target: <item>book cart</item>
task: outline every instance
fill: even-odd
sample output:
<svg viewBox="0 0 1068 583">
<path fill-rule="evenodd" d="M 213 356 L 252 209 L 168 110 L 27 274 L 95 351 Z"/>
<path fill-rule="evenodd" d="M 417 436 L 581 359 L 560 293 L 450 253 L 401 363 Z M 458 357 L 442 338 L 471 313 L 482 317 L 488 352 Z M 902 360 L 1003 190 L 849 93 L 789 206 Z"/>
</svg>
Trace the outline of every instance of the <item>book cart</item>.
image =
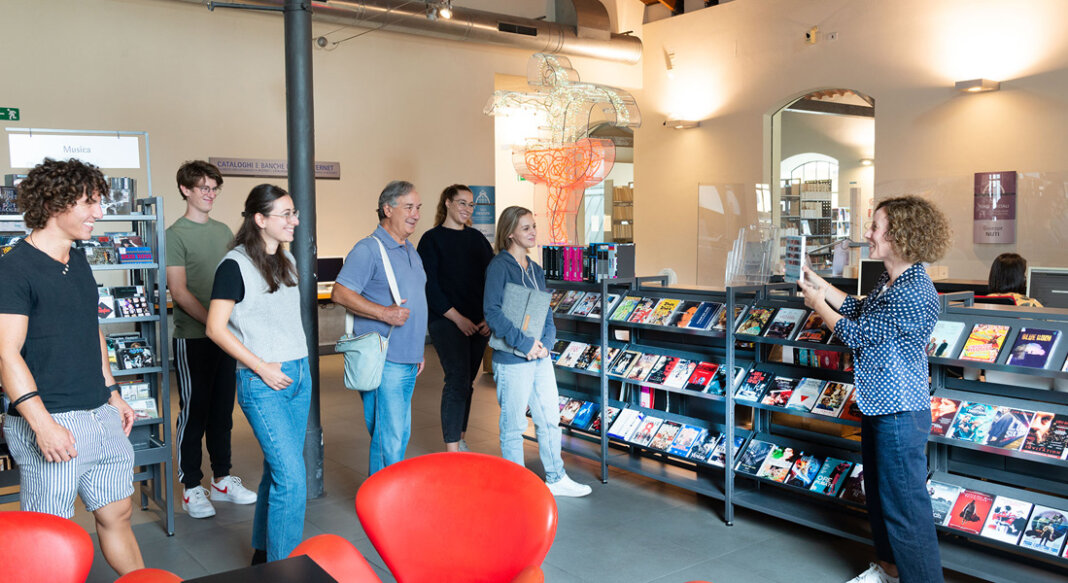
<svg viewBox="0 0 1068 583">
<path fill-rule="evenodd" d="M 662 450 L 627 442 L 609 435 L 607 422 L 596 433 L 564 426 L 563 450 L 602 462 L 602 481 L 607 483 L 607 467 L 620 468 L 724 501 L 724 522 L 732 525 L 735 505 L 870 545 L 871 534 L 863 504 L 736 471 L 736 466 L 751 442 L 763 441 L 809 454 L 860 463 L 859 421 L 734 399 L 740 379 L 728 374 L 730 387 L 722 396 L 620 378 L 609 370 L 610 358 L 595 373 L 567 366 L 555 367 L 562 397 L 599 401 L 601 409 L 626 406 L 661 418 L 725 433 L 722 443 L 736 443 L 723 467 L 682 458 Z M 598 319 L 557 313 L 558 339 L 600 344 L 603 355 L 608 347 L 715 362 L 729 372 L 737 366 L 793 378 L 810 377 L 837 383 L 852 383 L 852 370 L 834 370 L 814 358 L 802 364 L 775 354 L 779 348 L 849 354 L 847 346 L 792 340 L 798 329 L 783 339 L 737 334 L 738 318 L 722 332 L 616 321 L 609 319 L 615 306 L 606 306 Z M 1011 329 L 998 360 L 994 364 L 930 357 L 933 396 L 1068 416 L 1068 393 L 953 378 L 947 371 L 966 366 L 1068 380 L 1061 367 L 1068 353 L 1068 339 L 1058 342 L 1044 370 L 1005 364 L 1018 331 L 1024 327 L 1057 330 L 1068 337 L 1068 311 L 1000 306 L 971 307 L 971 292 L 943 295 L 940 319 L 964 322 L 965 332 L 947 354 L 958 355 L 973 323 L 1007 324 Z M 932 435 L 929 447 L 930 479 L 958 487 L 1068 511 L 1068 460 Z M 1063 581 L 1068 574 L 1068 559 L 1062 557 L 938 525 L 943 566 L 991 581 L 1020 582 Z M 585 290 L 648 297 L 725 303 L 729 314 L 738 306 L 806 309 L 793 284 L 735 287 L 720 291 L 662 287 L 640 279 L 598 284 L 550 281 L 548 287 L 558 290 Z M 655 409 L 638 408 L 636 386 L 655 388 Z M 629 332 L 629 341 L 617 340 L 621 331 Z"/>
<path fill-rule="evenodd" d="M 99 318 L 99 322 L 106 335 L 115 331 L 136 331 L 149 343 L 153 352 L 153 365 L 138 368 L 116 369 L 113 364 L 112 373 L 117 382 L 137 380 L 148 384 L 151 397 L 156 400 L 159 417 L 135 420 L 129 437 L 134 449 L 134 482 L 140 483 L 137 489 L 142 510 L 147 510 L 149 500 L 153 501 L 162 512 L 161 520 L 168 536 L 174 535 L 174 503 L 170 416 L 169 338 L 166 308 L 165 228 L 162 198 L 152 196 L 151 168 L 149 160 L 149 140 L 147 132 L 129 132 L 8 128 L 9 132 L 13 131 L 48 134 L 136 136 L 141 138 L 148 196 L 131 201 L 131 212 L 127 214 L 106 214 L 98 220 L 98 227 L 117 225 L 140 236 L 145 246 L 152 248 L 152 261 L 139 263 L 90 264 L 96 279 L 120 277 L 127 286 L 144 286 L 144 292 L 153 313 L 147 316 Z M 18 486 L 18 468 L 0 473 L 0 487 Z M 0 503 L 18 501 L 18 491 L 0 497 Z M 18 221 L 21 216 L 11 216 Z"/>
</svg>

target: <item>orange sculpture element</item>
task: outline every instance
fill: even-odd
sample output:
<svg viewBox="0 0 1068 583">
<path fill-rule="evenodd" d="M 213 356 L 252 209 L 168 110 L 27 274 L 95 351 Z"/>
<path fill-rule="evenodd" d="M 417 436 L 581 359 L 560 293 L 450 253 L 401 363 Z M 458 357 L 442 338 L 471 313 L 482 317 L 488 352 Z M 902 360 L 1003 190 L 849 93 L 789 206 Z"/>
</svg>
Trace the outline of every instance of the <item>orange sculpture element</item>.
<svg viewBox="0 0 1068 583">
<path fill-rule="evenodd" d="M 518 150 L 513 158 L 513 162 L 520 174 L 529 181 L 546 184 L 549 191 L 547 207 L 550 218 L 550 243 L 568 243 L 567 216 L 576 214 L 578 204 L 585 189 L 601 182 L 611 171 L 614 164 L 614 145 L 610 140 L 585 138 L 559 147 Z"/>
</svg>

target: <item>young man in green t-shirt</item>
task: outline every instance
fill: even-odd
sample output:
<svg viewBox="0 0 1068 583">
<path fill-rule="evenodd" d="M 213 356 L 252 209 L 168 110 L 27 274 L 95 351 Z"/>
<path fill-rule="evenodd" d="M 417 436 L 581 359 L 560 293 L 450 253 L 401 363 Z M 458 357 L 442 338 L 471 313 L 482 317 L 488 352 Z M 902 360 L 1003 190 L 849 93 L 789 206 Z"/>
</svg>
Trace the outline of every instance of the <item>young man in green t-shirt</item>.
<svg viewBox="0 0 1068 583">
<path fill-rule="evenodd" d="M 216 514 L 211 500 L 248 504 L 256 503 L 257 495 L 243 486 L 240 478 L 230 474 L 232 417 L 235 399 L 235 361 L 205 335 L 205 322 L 216 268 L 227 251 L 233 238 L 232 230 L 225 224 L 208 217 L 224 180 L 217 167 L 207 162 L 198 160 L 184 163 L 176 173 L 179 192 L 186 203 L 186 213 L 166 230 L 167 280 L 174 306 L 173 351 L 179 388 L 179 411 L 176 430 L 179 478 L 184 486 L 182 507 L 192 518 L 206 518 Z M 214 478 L 209 492 L 201 486 L 202 438 L 205 439 Z"/>
</svg>

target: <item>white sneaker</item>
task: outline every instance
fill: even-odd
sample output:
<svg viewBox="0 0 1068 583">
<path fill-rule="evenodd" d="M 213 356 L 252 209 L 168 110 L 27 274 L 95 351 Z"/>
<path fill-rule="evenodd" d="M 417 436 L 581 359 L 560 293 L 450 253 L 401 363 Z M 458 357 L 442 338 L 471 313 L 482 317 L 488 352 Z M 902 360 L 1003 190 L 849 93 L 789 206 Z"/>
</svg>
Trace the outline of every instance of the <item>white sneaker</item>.
<svg viewBox="0 0 1068 583">
<path fill-rule="evenodd" d="M 869 569 L 852 579 L 846 583 L 899 583 L 899 578 L 889 576 L 877 563 L 871 563 Z"/>
<path fill-rule="evenodd" d="M 210 496 L 212 500 L 219 501 L 226 501 L 241 505 L 254 504 L 257 500 L 257 494 L 243 486 L 241 478 L 231 475 L 222 478 L 218 482 L 213 481 Z"/>
<path fill-rule="evenodd" d="M 197 486 L 191 489 L 185 489 L 183 495 L 182 508 L 191 518 L 207 518 L 215 515 L 216 511 L 212 504 L 209 500 L 207 491 L 201 486 Z"/>
<path fill-rule="evenodd" d="M 565 475 L 561 480 L 553 483 L 546 483 L 553 496 L 562 497 L 583 497 L 588 495 L 592 492 L 592 488 L 587 485 L 577 483 Z"/>
<path fill-rule="evenodd" d="M 458 443 L 458 447 L 459 451 L 464 452 L 469 452 L 471 451 L 469 447 L 464 439 L 460 439 Z"/>
</svg>

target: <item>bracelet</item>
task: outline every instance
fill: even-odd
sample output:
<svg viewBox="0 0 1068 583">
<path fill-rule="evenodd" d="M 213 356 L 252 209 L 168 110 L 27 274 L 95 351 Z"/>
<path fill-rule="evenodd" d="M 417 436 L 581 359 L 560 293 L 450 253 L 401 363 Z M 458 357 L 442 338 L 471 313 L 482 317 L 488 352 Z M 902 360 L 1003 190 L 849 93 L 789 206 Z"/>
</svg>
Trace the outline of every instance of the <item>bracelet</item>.
<svg viewBox="0 0 1068 583">
<path fill-rule="evenodd" d="M 114 383 L 114 384 L 108 386 L 107 388 L 109 392 L 121 391 L 121 387 L 118 383 Z"/>
<path fill-rule="evenodd" d="M 10 405 L 10 409 L 14 409 L 20 404 L 34 397 L 38 397 L 39 393 L 36 391 L 31 391 L 21 396 L 14 401 Z"/>
</svg>

